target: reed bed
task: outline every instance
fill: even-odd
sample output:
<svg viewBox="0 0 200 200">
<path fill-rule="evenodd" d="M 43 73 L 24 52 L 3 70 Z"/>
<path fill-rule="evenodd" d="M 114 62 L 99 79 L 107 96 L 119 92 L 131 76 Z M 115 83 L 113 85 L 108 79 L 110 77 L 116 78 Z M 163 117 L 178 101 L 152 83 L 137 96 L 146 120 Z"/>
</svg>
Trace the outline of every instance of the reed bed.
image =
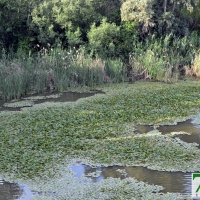
<svg viewBox="0 0 200 200">
<path fill-rule="evenodd" d="M 6 53 L 3 49 L 0 53 L 0 91 L 2 95 L 2 99 L 6 101 L 26 95 L 30 91 L 42 92 L 45 90 L 56 90 L 61 92 L 69 88 L 86 86 L 90 88 L 94 88 L 100 84 L 122 82 L 127 81 L 126 74 L 130 74 L 135 80 L 142 79 L 148 79 L 156 81 L 162 81 L 168 83 L 176 83 L 182 75 L 199 77 L 200 72 L 199 61 L 200 54 L 199 52 L 200 40 L 197 34 L 193 32 L 190 36 L 181 38 L 176 38 L 171 34 L 159 39 L 154 35 L 144 41 L 135 40 L 128 58 L 122 61 L 120 58 L 110 58 L 99 55 L 89 55 L 89 50 L 82 47 L 78 49 L 73 48 L 67 51 L 58 46 L 52 49 L 49 45 L 47 49 L 43 48 L 37 53 L 33 55 L 27 55 L 22 51 L 15 53 L 12 52 Z M 127 64 L 132 70 L 131 74 L 127 69 Z"/>
<path fill-rule="evenodd" d="M 2 93 L 2 97 L 3 101 L 7 101 L 11 99 L 19 98 L 26 95 L 30 91 L 42 92 L 45 90 L 56 90 L 61 92 L 71 87 L 80 87 L 87 86 L 93 88 L 98 85 L 106 83 L 123 81 L 125 76 L 125 67 L 121 60 L 117 59 L 113 60 L 111 59 L 103 60 L 99 57 L 93 57 L 86 54 L 84 48 L 77 50 L 73 49 L 73 50 L 66 51 L 60 48 L 50 49 L 43 49 L 36 55 L 30 56 L 25 56 L 22 54 L 2 54 L 0 62 L 0 90 Z"/>
<path fill-rule="evenodd" d="M 197 34 L 193 32 L 190 36 L 181 38 L 176 38 L 171 34 L 159 39 L 154 35 L 149 39 L 142 42 L 140 41 L 136 41 L 133 47 L 133 51 L 129 56 L 129 64 L 132 68 L 135 74 L 143 74 L 142 78 L 148 78 L 154 80 L 163 81 L 169 83 L 173 83 L 178 81 L 180 75 L 187 75 L 189 74 L 193 76 L 199 76 L 199 67 L 198 65 L 200 40 Z"/>
</svg>

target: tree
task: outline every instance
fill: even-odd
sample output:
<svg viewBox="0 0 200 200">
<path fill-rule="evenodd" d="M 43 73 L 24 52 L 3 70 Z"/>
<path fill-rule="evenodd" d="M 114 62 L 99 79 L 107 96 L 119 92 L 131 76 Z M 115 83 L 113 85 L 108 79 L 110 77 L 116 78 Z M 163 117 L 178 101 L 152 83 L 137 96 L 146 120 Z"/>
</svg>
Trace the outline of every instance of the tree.
<svg viewBox="0 0 200 200">
<path fill-rule="evenodd" d="M 39 33 L 38 39 L 41 43 L 45 43 L 50 42 L 54 44 L 55 38 L 59 38 L 68 45 L 76 45 L 80 44 L 84 41 L 87 41 L 87 31 L 89 30 L 90 26 L 93 22 L 99 22 L 102 18 L 100 14 L 95 12 L 95 9 L 93 1 L 89 0 L 45 0 L 33 10 L 32 14 L 33 22 L 32 26 L 37 28 Z"/>
<path fill-rule="evenodd" d="M 93 7 L 95 8 L 95 12 L 100 14 L 102 17 L 106 17 L 108 22 L 111 23 L 116 23 L 116 25 L 120 25 L 121 21 L 120 12 L 121 2 L 123 1 L 119 0 L 100 0 L 96 1 L 93 1 Z"/>
<path fill-rule="evenodd" d="M 199 27 L 200 21 L 200 0 L 197 0 L 196 4 L 193 8 L 193 10 L 194 11 L 190 12 L 186 9 L 182 9 L 181 11 L 181 15 L 186 15 L 190 17 L 190 30 L 192 31 L 199 30 L 200 26 Z"/>
<path fill-rule="evenodd" d="M 155 31 L 160 35 L 167 34 L 172 32 L 179 35 L 187 35 L 189 31 L 190 19 L 189 15 L 185 13 L 180 12 L 184 9 L 192 13 L 197 0 L 178 0 L 180 1 L 172 0 L 161 0 L 163 1 L 157 0 L 128 0 L 122 3 L 121 10 L 121 17 L 123 21 L 134 21 L 139 22 L 141 27 L 140 32 L 141 34 L 154 32 Z"/>
<path fill-rule="evenodd" d="M 100 26 L 97 27 L 95 23 L 92 25 L 90 31 L 88 32 L 89 44 L 91 48 L 95 53 L 108 56 L 112 56 L 116 55 L 116 51 L 119 38 L 120 30 L 120 28 L 113 23 L 108 23 L 106 18 L 104 18 L 101 23 Z"/>
<path fill-rule="evenodd" d="M 31 41 L 35 40 L 34 39 L 34 36 L 30 30 L 29 27 L 31 19 L 31 12 L 33 8 L 38 2 L 37 0 L 17 0 L 19 1 L 12 0 L 6 1 L 8 0 L 0 0 L 0 9 L 1 7 L 0 14 L 0 42 L 2 42 L 4 46 L 5 47 L 9 48 L 9 46 L 14 46 L 12 47 L 16 50 L 20 48 L 30 49 Z"/>
</svg>

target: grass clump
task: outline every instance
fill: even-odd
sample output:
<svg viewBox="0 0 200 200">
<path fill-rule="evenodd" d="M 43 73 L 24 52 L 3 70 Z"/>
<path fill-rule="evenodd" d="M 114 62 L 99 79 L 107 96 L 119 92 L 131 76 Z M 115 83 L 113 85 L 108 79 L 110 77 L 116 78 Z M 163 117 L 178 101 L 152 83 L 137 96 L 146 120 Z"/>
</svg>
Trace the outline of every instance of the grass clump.
<svg viewBox="0 0 200 200">
<path fill-rule="evenodd" d="M 196 34 L 192 34 L 188 37 L 176 38 L 172 33 L 163 37 L 158 38 L 154 35 L 147 39 L 142 42 L 137 41 L 133 48 L 132 54 L 131 52 L 129 59 L 129 63 L 132 68 L 135 75 L 136 80 L 139 79 L 148 79 L 152 80 L 163 81 L 167 83 L 174 83 L 178 82 L 179 78 L 186 75 L 194 76 L 198 77 L 198 60 L 199 54 L 198 50 L 199 40 L 198 36 Z"/>
<path fill-rule="evenodd" d="M 147 79 L 166 82 L 167 83 L 175 83 L 184 76 L 190 76 L 199 77 L 199 50 L 198 52 L 199 39 L 197 35 L 193 35 L 181 38 L 174 38 L 173 34 L 170 34 L 158 39 L 154 34 L 147 40 L 141 40 L 136 39 L 133 46 L 127 52 L 125 57 L 123 56 L 106 57 L 100 54 L 93 54 L 93 51 L 84 47 L 77 49 L 73 48 L 65 51 L 60 45 L 51 50 L 50 46 L 46 49 L 41 47 L 37 53 L 27 55 L 22 52 L 15 53 L 2 51 L 0 62 L 0 88 L 1 98 L 6 101 L 24 96 L 31 91 L 42 92 L 45 90 L 52 90 L 54 89 L 61 92 L 69 88 L 86 87 L 93 88 L 106 83 L 117 83 L 127 81 L 131 81 L 143 79 Z"/>
</svg>

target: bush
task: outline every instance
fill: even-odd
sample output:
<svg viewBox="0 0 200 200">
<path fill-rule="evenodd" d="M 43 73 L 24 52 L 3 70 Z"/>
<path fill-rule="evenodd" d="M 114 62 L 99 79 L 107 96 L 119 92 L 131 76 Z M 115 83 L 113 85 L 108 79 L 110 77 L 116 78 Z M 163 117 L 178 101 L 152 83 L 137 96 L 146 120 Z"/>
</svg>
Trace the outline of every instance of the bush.
<svg viewBox="0 0 200 200">
<path fill-rule="evenodd" d="M 106 18 L 104 18 L 101 23 L 99 27 L 97 27 L 95 23 L 92 25 L 90 30 L 88 33 L 89 44 L 94 54 L 98 54 L 103 55 L 107 57 L 112 57 L 116 55 L 116 46 L 118 42 L 120 31 L 119 27 L 117 26 L 113 23 L 108 23 L 106 20 Z"/>
</svg>

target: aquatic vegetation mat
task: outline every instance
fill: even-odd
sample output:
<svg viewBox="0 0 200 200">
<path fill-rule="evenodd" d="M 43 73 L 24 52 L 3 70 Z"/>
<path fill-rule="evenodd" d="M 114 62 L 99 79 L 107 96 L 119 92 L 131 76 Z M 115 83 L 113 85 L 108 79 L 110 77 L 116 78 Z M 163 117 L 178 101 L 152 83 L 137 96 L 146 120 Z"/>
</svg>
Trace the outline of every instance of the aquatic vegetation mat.
<svg viewBox="0 0 200 200">
<path fill-rule="evenodd" d="M 176 200 L 181 199 L 183 200 L 190 199 L 190 197 L 186 195 L 182 195 L 178 193 L 168 193 L 164 194 L 162 193 L 163 187 L 158 185 L 150 185 L 143 182 L 139 182 L 133 178 L 127 178 L 122 180 L 118 178 L 108 178 L 94 184 L 91 184 L 91 178 L 87 178 L 87 175 L 91 175 L 94 177 L 98 177 L 100 171 L 97 171 L 97 173 L 91 173 L 86 175 L 79 178 L 74 177 L 75 173 L 71 169 L 72 164 L 79 158 L 74 159 L 67 156 L 66 160 L 57 172 L 57 173 L 53 178 L 43 177 L 43 179 L 36 179 L 27 181 L 30 188 L 41 196 L 34 195 L 32 200 L 49 200 L 53 199 L 58 200 L 64 199 L 75 200 L 80 200 L 85 199 L 92 200 L 96 199 L 103 200 L 117 199 L 118 200 L 128 199 L 143 200 Z M 89 163 L 88 160 L 83 159 L 82 162 L 85 163 Z M 122 173 L 126 173 L 122 170 L 118 170 Z M 21 180 L 16 180 L 19 182 Z"/>
<path fill-rule="evenodd" d="M 163 135 L 159 132 L 154 131 L 147 134 L 137 134 L 133 132 L 135 125 L 140 124 L 150 124 L 156 126 L 163 124 L 170 124 L 190 118 L 199 114 L 200 100 L 199 92 L 200 86 L 199 82 L 181 82 L 176 84 L 152 83 L 139 82 L 135 84 L 115 84 L 102 88 L 106 95 L 99 94 L 89 98 L 80 100 L 74 103 L 60 103 L 55 105 L 51 104 L 47 107 L 43 106 L 36 108 L 23 109 L 21 112 L 13 112 L 12 115 L 5 112 L 0 114 L 0 158 L 2 162 L 0 166 L 1 173 L 9 173 L 15 176 L 24 178 L 43 177 L 45 174 L 53 177 L 56 173 L 59 167 L 67 155 L 73 157 L 86 158 L 98 165 L 106 166 L 113 165 L 135 165 L 144 166 L 152 169 L 174 171 L 200 171 L 200 153 L 197 144 L 183 142 L 179 139 L 168 135 Z"/>
<path fill-rule="evenodd" d="M 143 182 L 139 182 L 133 178 L 129 178 L 122 180 L 114 178 L 109 178 L 102 181 L 96 184 L 90 184 L 88 179 L 75 179 L 65 175 L 62 179 L 53 182 L 58 183 L 53 185 L 49 188 L 54 188 L 54 194 L 53 198 L 56 199 L 74 200 L 72 199 L 79 200 L 85 199 L 92 200 L 96 199 L 103 200 L 108 200 L 112 199 L 121 200 L 126 199 L 145 200 L 149 199 L 150 200 L 167 200 L 190 199 L 185 196 L 179 194 L 169 194 L 171 193 L 166 194 L 158 193 L 163 189 L 161 186 L 153 185 L 149 185 Z M 49 195 L 49 197 L 46 195 L 46 199 L 52 199 L 52 196 Z M 43 198 L 39 197 L 35 197 L 34 200 L 38 200 Z"/>
<path fill-rule="evenodd" d="M 23 98 L 23 99 L 30 100 L 35 100 L 33 101 L 43 99 L 54 98 L 58 98 L 63 94 L 60 93 L 58 94 L 54 94 L 45 96 L 39 95 L 41 96 L 32 96 Z"/>
<path fill-rule="evenodd" d="M 34 101 L 30 100 L 25 100 L 23 101 L 17 101 L 8 103 L 4 103 L 4 105 L 2 106 L 7 107 L 14 107 L 12 108 L 17 107 L 22 107 L 29 106 L 29 107 L 33 105 L 34 105 Z"/>
</svg>

